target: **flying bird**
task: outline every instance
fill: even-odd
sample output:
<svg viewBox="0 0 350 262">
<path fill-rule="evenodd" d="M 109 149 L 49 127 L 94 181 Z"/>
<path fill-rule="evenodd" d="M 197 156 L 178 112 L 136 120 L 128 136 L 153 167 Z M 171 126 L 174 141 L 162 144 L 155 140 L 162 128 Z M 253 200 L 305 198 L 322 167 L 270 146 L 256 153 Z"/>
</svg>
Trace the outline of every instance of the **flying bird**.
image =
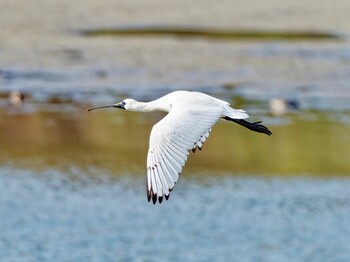
<svg viewBox="0 0 350 262">
<path fill-rule="evenodd" d="M 268 128 L 261 124 L 261 121 L 252 123 L 244 120 L 249 116 L 244 110 L 231 108 L 229 103 L 200 92 L 180 91 L 175 91 L 153 101 L 147 102 L 139 102 L 133 99 L 126 99 L 119 103 L 91 108 L 87 111 L 104 108 L 117 108 L 132 111 L 146 112 L 159 111 L 169 112 L 165 117 L 153 126 L 150 137 L 147 158 L 147 198 L 150 203 L 151 199 L 154 205 L 157 201 L 161 203 L 164 196 L 167 201 L 170 193 L 177 182 L 187 159 L 190 151 L 195 152 L 197 148 L 201 150 L 204 142 L 208 139 L 212 127 L 220 118 L 229 121 L 236 123 L 253 131 L 269 135 L 273 134 Z"/>
</svg>

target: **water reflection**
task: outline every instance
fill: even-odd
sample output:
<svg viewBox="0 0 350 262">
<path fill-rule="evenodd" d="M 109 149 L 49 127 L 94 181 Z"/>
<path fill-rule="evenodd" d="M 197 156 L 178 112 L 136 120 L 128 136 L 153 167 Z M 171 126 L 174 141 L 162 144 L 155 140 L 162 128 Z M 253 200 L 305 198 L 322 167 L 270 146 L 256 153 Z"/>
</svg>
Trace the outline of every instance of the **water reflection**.
<svg viewBox="0 0 350 262">
<path fill-rule="evenodd" d="M 37 169 L 48 166 L 56 168 L 67 168 L 72 165 L 83 167 L 93 167 L 100 168 L 113 175 L 117 175 L 126 170 L 138 173 L 144 173 L 149 135 L 153 124 L 163 117 L 162 113 L 143 114 L 131 112 L 120 112 L 113 110 L 87 113 L 83 108 L 69 112 L 56 112 L 38 111 L 31 114 L 13 114 L 0 111 L 0 145 L 1 149 L 0 158 L 0 163 L 9 163 L 13 165 Z M 191 154 L 183 174 L 189 175 L 194 171 L 210 171 L 213 175 L 228 172 L 240 174 L 248 173 L 271 175 L 306 174 L 327 176 L 334 175 L 350 175 L 350 153 L 349 126 L 333 119 L 324 114 L 312 112 L 305 112 L 301 115 L 291 115 L 281 118 L 264 118 L 274 134 L 270 137 L 251 132 L 237 125 L 220 121 L 214 128 L 209 140 L 205 144 L 204 149 L 199 153 Z M 282 125 L 273 125 L 274 120 L 283 119 L 288 122 Z"/>
</svg>

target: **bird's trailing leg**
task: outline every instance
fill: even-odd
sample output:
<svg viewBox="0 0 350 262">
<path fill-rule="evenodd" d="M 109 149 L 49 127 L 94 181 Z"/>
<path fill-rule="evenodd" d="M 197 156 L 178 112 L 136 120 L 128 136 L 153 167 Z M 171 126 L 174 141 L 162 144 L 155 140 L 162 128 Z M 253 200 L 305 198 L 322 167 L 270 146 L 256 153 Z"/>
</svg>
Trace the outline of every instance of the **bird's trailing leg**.
<svg viewBox="0 0 350 262">
<path fill-rule="evenodd" d="M 223 119 L 234 122 L 249 129 L 250 130 L 257 132 L 266 134 L 270 136 L 272 133 L 267 127 L 261 124 L 262 121 L 254 122 L 253 123 L 246 121 L 242 119 L 236 119 L 225 116 Z"/>
</svg>

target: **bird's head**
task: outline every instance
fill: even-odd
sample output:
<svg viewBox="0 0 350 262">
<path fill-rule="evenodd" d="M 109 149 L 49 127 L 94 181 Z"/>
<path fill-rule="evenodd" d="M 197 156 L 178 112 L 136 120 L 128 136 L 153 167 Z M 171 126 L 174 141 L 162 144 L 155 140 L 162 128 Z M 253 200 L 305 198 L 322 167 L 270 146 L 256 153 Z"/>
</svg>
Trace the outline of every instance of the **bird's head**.
<svg viewBox="0 0 350 262">
<path fill-rule="evenodd" d="M 137 109 L 138 102 L 136 100 L 132 99 L 126 99 L 122 101 L 122 102 L 114 104 L 101 106 L 90 108 L 86 111 L 96 110 L 94 109 L 108 108 L 113 107 L 111 108 L 116 108 L 133 111 L 133 110 Z"/>
</svg>

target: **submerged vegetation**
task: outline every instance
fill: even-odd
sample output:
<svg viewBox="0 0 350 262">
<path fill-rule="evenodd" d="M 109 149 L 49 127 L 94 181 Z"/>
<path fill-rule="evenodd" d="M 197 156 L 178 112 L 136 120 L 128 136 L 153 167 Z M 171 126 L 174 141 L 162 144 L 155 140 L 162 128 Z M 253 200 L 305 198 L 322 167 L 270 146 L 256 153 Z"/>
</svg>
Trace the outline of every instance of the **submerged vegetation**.
<svg viewBox="0 0 350 262">
<path fill-rule="evenodd" d="M 86 29 L 80 30 L 80 34 L 89 37 L 107 36 L 118 37 L 128 36 L 151 37 L 163 37 L 172 36 L 186 38 L 205 38 L 215 40 L 255 40 L 301 40 L 341 40 L 341 36 L 333 33 L 326 32 L 304 31 L 274 31 L 252 30 L 242 30 L 220 29 L 200 27 L 189 27 L 167 26 L 146 26 L 138 27 L 127 26 L 125 27 Z"/>
</svg>

